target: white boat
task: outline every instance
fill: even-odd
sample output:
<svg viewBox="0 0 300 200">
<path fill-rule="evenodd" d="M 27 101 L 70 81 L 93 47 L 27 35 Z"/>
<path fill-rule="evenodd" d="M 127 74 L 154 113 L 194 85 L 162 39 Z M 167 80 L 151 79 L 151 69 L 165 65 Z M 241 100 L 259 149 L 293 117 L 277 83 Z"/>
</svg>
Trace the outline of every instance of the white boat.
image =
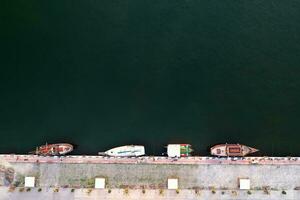
<svg viewBox="0 0 300 200">
<path fill-rule="evenodd" d="M 110 150 L 104 152 L 105 155 L 116 157 L 135 157 L 145 155 L 145 150 L 144 146 L 138 145 L 125 145 L 127 146 L 122 146 L 110 149 Z M 101 154 L 103 153 L 98 153 Z"/>
<path fill-rule="evenodd" d="M 194 150 L 192 149 L 190 144 L 169 144 L 167 147 L 167 151 L 168 157 L 186 157 L 190 156 L 192 151 Z"/>
</svg>

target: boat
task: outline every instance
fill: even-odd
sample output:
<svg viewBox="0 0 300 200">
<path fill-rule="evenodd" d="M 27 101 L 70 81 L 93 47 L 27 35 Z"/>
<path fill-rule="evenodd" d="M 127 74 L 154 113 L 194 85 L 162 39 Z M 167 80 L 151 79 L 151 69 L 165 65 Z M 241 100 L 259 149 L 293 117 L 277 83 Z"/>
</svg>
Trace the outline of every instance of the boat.
<svg viewBox="0 0 300 200">
<path fill-rule="evenodd" d="M 64 155 L 73 151 L 73 145 L 66 143 L 49 144 L 45 143 L 47 144 L 37 147 L 35 151 L 29 152 L 32 154 L 40 155 L 45 156 L 55 156 Z"/>
<path fill-rule="evenodd" d="M 169 144 L 167 147 L 167 151 L 168 157 L 186 157 L 190 156 L 192 151 L 194 150 L 192 149 L 190 144 Z"/>
<path fill-rule="evenodd" d="M 233 156 L 242 157 L 259 151 L 259 150 L 245 145 L 239 144 L 229 144 L 225 143 L 227 144 L 221 144 L 213 146 L 210 150 L 211 154 L 211 155 L 220 156 Z"/>
<path fill-rule="evenodd" d="M 111 149 L 104 152 L 100 152 L 97 154 L 101 155 L 105 155 L 115 157 L 136 157 L 140 156 L 145 155 L 145 150 L 144 146 L 140 145 L 126 145 L 124 146 L 116 147 Z"/>
</svg>

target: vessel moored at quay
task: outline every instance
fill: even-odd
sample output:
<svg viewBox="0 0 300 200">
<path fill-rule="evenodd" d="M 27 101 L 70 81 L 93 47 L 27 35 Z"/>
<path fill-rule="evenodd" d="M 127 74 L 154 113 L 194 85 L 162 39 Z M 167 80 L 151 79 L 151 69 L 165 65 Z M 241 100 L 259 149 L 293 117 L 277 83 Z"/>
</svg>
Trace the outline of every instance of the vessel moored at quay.
<svg viewBox="0 0 300 200">
<path fill-rule="evenodd" d="M 97 154 L 101 155 L 105 155 L 115 157 L 136 157 L 145 155 L 145 150 L 144 146 L 140 145 L 127 145 L 123 146 L 117 147 L 111 149 L 104 152 L 100 152 Z"/>
<path fill-rule="evenodd" d="M 73 151 L 73 145 L 66 143 L 49 144 L 45 143 L 47 144 L 37 147 L 35 151 L 30 152 L 28 153 L 33 154 L 45 156 L 55 156 L 64 155 Z"/>
<path fill-rule="evenodd" d="M 233 156 L 242 157 L 259 151 L 260 150 L 240 144 L 220 144 L 214 146 L 210 148 L 211 155 L 218 156 L 229 156 L 227 157 Z"/>
<path fill-rule="evenodd" d="M 104 152 L 99 152 L 98 155 L 103 155 L 115 157 L 137 157 L 145 155 L 145 147 L 141 145 L 127 145 L 123 146 L 117 147 L 111 149 Z M 167 149 L 167 153 L 168 157 L 186 157 L 190 156 L 193 149 L 192 149 L 190 144 L 170 144 L 166 147 Z"/>
<path fill-rule="evenodd" d="M 167 153 L 168 157 L 187 157 L 191 155 L 191 152 L 193 152 L 193 149 L 192 149 L 190 144 L 169 144 L 167 147 Z"/>
<path fill-rule="evenodd" d="M 225 143 L 227 144 L 222 144 L 216 145 L 210 148 L 210 154 L 214 156 L 223 157 L 221 156 L 234 157 L 232 156 L 238 157 L 242 157 L 256 152 L 260 150 L 245 145 L 239 144 L 229 144 Z M 108 156 L 115 157 L 137 157 L 145 155 L 145 147 L 142 145 L 125 145 L 123 146 L 115 147 L 104 152 L 99 152 L 98 155 Z M 66 143 L 49 144 L 45 143 L 47 144 L 37 147 L 35 151 L 30 152 L 30 154 L 34 154 L 44 156 L 58 156 L 67 154 L 73 151 L 73 145 Z M 168 144 L 166 148 L 167 148 L 167 152 L 168 157 L 189 157 L 193 151 L 191 144 Z"/>
</svg>

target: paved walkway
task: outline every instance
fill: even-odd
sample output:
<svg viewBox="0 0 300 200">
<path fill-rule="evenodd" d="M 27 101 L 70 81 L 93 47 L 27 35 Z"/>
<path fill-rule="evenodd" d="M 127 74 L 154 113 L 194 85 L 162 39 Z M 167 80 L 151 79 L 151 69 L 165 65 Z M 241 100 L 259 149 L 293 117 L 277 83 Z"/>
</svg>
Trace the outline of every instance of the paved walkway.
<svg viewBox="0 0 300 200">
<path fill-rule="evenodd" d="M 62 187 L 66 186 L 71 187 L 93 187 L 95 177 L 102 177 L 106 179 L 108 188 L 139 188 L 143 187 L 151 189 L 162 188 L 167 188 L 167 179 L 171 177 L 176 177 L 179 181 L 179 188 L 184 189 L 189 189 L 197 187 L 206 188 L 212 187 L 234 189 L 238 188 L 238 179 L 243 177 L 251 179 L 251 188 L 259 188 L 268 187 L 279 190 L 290 190 L 296 188 L 300 188 L 300 177 L 296 175 L 300 173 L 300 158 L 296 157 L 256 157 L 234 158 L 198 157 L 192 157 L 175 159 L 164 157 L 117 158 L 98 156 L 75 156 L 53 157 L 46 157 L 31 155 L 0 155 L 0 183 L 3 185 L 8 185 L 12 183 L 23 183 L 25 176 L 33 176 L 37 178 L 37 186 L 42 187 L 57 186 Z"/>
</svg>

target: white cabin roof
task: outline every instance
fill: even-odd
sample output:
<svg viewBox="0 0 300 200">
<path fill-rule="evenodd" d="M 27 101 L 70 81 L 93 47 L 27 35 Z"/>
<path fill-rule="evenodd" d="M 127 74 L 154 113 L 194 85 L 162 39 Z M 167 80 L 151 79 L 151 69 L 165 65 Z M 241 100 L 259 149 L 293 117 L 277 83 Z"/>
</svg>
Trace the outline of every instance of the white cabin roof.
<svg viewBox="0 0 300 200">
<path fill-rule="evenodd" d="M 179 157 L 181 156 L 180 151 L 180 144 L 169 144 L 167 147 L 167 153 L 169 157 Z"/>
</svg>

